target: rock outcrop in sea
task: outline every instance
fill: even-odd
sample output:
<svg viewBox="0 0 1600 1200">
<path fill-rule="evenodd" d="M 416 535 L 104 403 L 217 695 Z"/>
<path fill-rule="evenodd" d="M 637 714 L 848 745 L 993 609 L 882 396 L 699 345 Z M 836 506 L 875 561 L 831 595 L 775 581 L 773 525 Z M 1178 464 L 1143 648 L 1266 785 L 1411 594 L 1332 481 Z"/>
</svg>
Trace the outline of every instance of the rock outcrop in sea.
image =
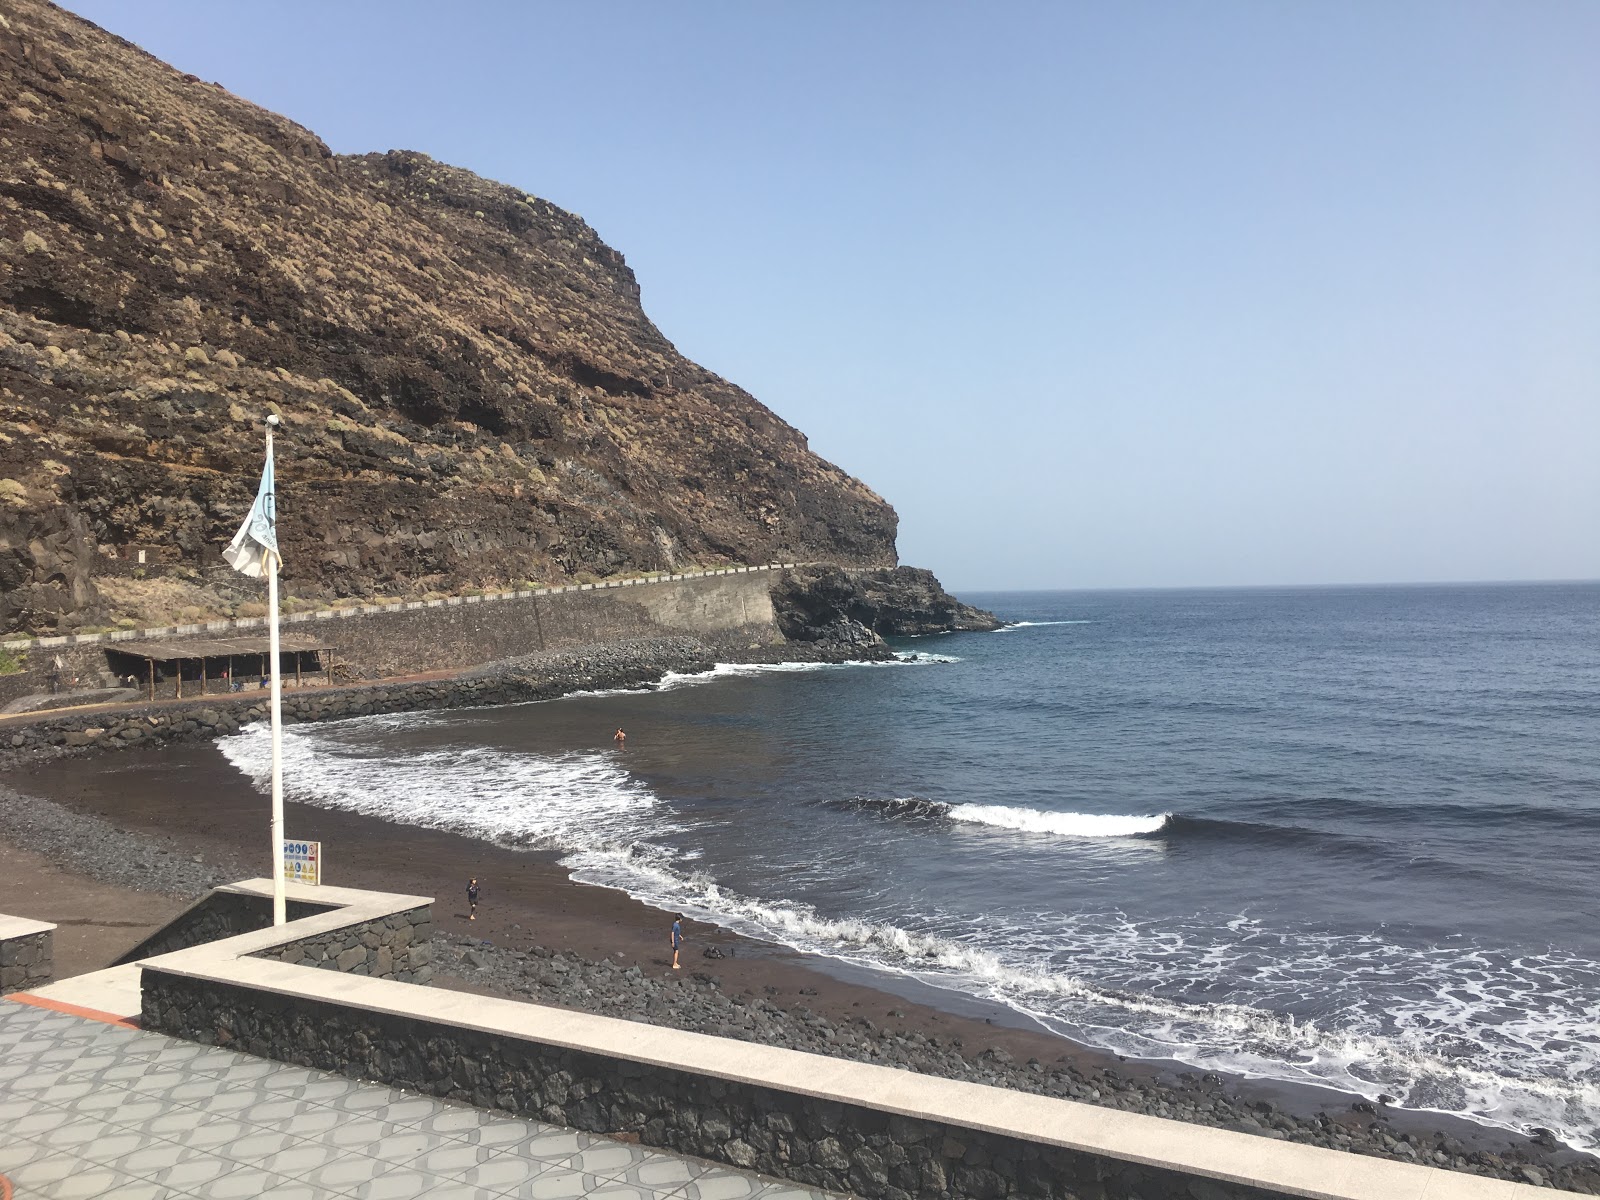
<svg viewBox="0 0 1600 1200">
<path fill-rule="evenodd" d="M 161 61 L 43 0 L 13 0 L 0 18 L 0 632 L 46 633 L 232 615 L 255 600 L 216 558 L 249 502 L 260 465 L 260 416 L 270 408 L 284 418 L 278 473 L 289 594 L 308 599 L 415 595 L 721 564 L 792 561 L 883 567 L 895 563 L 896 512 L 868 487 L 811 452 L 804 436 L 734 384 L 682 357 L 644 314 L 632 270 L 580 217 L 536 196 L 409 151 L 337 156 L 311 131 Z"/>
</svg>

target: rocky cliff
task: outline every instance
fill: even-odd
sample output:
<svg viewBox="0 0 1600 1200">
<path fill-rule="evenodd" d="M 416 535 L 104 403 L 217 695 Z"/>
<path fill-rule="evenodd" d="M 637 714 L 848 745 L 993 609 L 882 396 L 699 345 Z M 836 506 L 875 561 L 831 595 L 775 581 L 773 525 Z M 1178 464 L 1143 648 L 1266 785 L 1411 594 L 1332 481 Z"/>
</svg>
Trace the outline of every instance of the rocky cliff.
<svg viewBox="0 0 1600 1200">
<path fill-rule="evenodd" d="M 910 567 L 846 570 L 833 566 L 805 566 L 786 573 L 771 594 L 779 630 L 794 643 L 814 643 L 835 658 L 846 652 L 869 657 L 887 655 L 881 639 L 960 631 L 986 631 L 999 629 L 1003 623 L 991 613 L 962 603 L 946 592 L 931 571 Z"/>
<path fill-rule="evenodd" d="M 873 491 L 809 451 L 804 436 L 736 386 L 682 357 L 644 315 L 632 271 L 580 218 L 536 197 L 406 151 L 337 157 L 312 132 L 198 79 L 41 0 L 8 0 L 0 16 L 0 630 L 41 632 L 227 614 L 256 599 L 217 559 L 254 492 L 265 409 L 283 415 L 278 477 L 288 593 L 305 597 L 407 595 L 675 567 L 778 560 L 892 565 L 897 516 Z"/>
</svg>

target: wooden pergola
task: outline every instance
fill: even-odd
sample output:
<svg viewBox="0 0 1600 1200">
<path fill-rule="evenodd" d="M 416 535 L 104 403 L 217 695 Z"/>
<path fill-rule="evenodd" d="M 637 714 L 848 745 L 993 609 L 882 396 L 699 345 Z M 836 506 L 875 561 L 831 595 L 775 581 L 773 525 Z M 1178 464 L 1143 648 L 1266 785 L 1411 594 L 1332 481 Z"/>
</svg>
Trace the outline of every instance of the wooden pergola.
<svg viewBox="0 0 1600 1200">
<path fill-rule="evenodd" d="M 177 696 L 183 697 L 183 664 L 198 661 L 201 693 L 207 691 L 207 660 L 226 659 L 230 661 L 236 658 L 255 658 L 260 660 L 262 677 L 268 674 L 271 645 L 268 637 L 235 637 L 227 638 L 129 642 L 107 647 L 109 652 L 145 659 L 149 699 L 155 699 L 157 666 L 173 665 Z M 333 683 L 333 648 L 310 635 L 285 634 L 280 636 L 280 655 L 292 654 L 296 687 L 303 685 L 301 655 L 314 654 L 319 656 L 329 684 Z"/>
</svg>

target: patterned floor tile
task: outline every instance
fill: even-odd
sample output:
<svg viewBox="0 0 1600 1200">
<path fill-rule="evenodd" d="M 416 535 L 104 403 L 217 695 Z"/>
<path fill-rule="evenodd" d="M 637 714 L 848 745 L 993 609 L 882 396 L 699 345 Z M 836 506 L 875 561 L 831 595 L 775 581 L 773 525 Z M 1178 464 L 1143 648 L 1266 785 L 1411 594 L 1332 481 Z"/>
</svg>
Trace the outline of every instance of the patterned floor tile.
<svg viewBox="0 0 1600 1200">
<path fill-rule="evenodd" d="M 105 1178 L 107 1187 L 114 1180 L 115 1173 L 99 1165 L 88 1163 L 69 1152 L 52 1151 L 36 1155 L 29 1162 L 5 1168 L 7 1176 L 23 1196 L 36 1195 L 54 1197 L 67 1180 L 85 1174 L 97 1174 Z"/>
<path fill-rule="evenodd" d="M 413 1126 L 401 1125 L 364 1116 L 353 1116 L 329 1109 L 336 1120 L 334 1124 L 319 1133 L 307 1135 L 310 1139 L 335 1147 L 342 1151 L 360 1151 L 362 1147 L 386 1137 L 410 1130 Z"/>
<path fill-rule="evenodd" d="M 62 1157 L 62 1153 L 35 1141 L 0 1134 L 0 1173 L 15 1174 L 29 1164 L 53 1157 Z"/>
<path fill-rule="evenodd" d="M 490 1153 L 485 1160 L 461 1169 L 439 1171 L 461 1182 L 502 1192 L 512 1192 L 548 1172 L 562 1169 L 539 1161 L 520 1158 L 513 1155 Z M 486 1153 L 483 1148 L 461 1147 L 466 1150 Z M 446 1159 L 440 1166 L 451 1165 Z"/>
<path fill-rule="evenodd" d="M 614 1179 L 619 1178 L 634 1168 L 642 1166 L 656 1157 L 652 1152 L 633 1145 L 607 1140 L 602 1140 L 579 1151 L 567 1159 L 562 1165 L 567 1169 Z"/>
<path fill-rule="evenodd" d="M 740 1172 L 719 1168 L 710 1168 L 685 1185 L 674 1196 L 674 1200 L 680 1197 L 684 1200 L 748 1200 L 761 1194 L 773 1181 Z"/>
<path fill-rule="evenodd" d="M 281 1132 L 252 1126 L 246 1126 L 247 1133 L 235 1140 L 209 1148 L 207 1152 L 221 1158 L 248 1165 L 263 1165 L 267 1160 L 301 1145 L 303 1140 Z M 282 1168 L 267 1168 L 277 1170 Z"/>
<path fill-rule="evenodd" d="M 372 1088 L 355 1091 L 326 1102 L 328 1106 L 347 1112 L 398 1124 L 413 1125 L 438 1114 L 442 1107 L 438 1102 L 430 1098 L 391 1092 L 383 1089 Z"/>
<path fill-rule="evenodd" d="M 18 1079 L 8 1086 L 14 1095 L 33 1096 L 43 1103 L 60 1106 L 92 1093 L 96 1090 L 94 1084 L 78 1081 L 62 1080 L 47 1076 L 47 1080 Z"/>
<path fill-rule="evenodd" d="M 309 1170 L 293 1170 L 288 1173 L 316 1185 L 343 1193 L 348 1193 L 359 1186 L 376 1178 L 390 1168 L 376 1159 L 350 1152 Z"/>
<path fill-rule="evenodd" d="M 663 1193 L 673 1192 L 713 1169 L 710 1164 L 698 1160 L 651 1152 L 647 1160 L 616 1177 L 620 1180 Z"/>
<path fill-rule="evenodd" d="M 452 1139 L 443 1139 L 441 1143 L 408 1161 L 407 1165 L 426 1172 L 446 1176 L 453 1176 L 485 1163 L 498 1156 L 498 1152 L 492 1148 L 471 1145 Z"/>
<path fill-rule="evenodd" d="M 439 1180 L 426 1195 L 426 1200 L 505 1200 L 505 1193 L 493 1191 L 456 1180 Z"/>
<path fill-rule="evenodd" d="M 840 1195 L 788 1182 L 772 1183 L 764 1190 L 758 1194 L 758 1200 L 849 1200 Z"/>
<path fill-rule="evenodd" d="M 599 1188 L 613 1186 L 613 1181 L 566 1170 L 554 1169 L 540 1174 L 530 1181 L 505 1190 L 502 1194 L 512 1200 L 580 1200 Z"/>
<path fill-rule="evenodd" d="M 71 1175 L 49 1185 L 44 1191 L 50 1200 L 101 1200 L 105 1198 L 132 1195 L 137 1191 L 147 1195 L 165 1196 L 167 1190 L 110 1168 L 93 1165 L 80 1165 Z M 16 1180 L 20 1187 L 25 1186 L 24 1181 Z"/>
<path fill-rule="evenodd" d="M 88 1157 L 91 1147 L 107 1144 L 112 1137 L 126 1134 L 126 1130 L 95 1118 L 69 1114 L 67 1120 L 35 1133 L 30 1139 L 55 1151 L 76 1153 Z M 124 1153 L 134 1145 L 129 1143 L 126 1148 L 112 1153 Z M 94 1155 L 96 1161 L 103 1161 L 100 1156 Z"/>
<path fill-rule="evenodd" d="M 446 1181 L 441 1177 L 406 1167 L 398 1167 L 349 1188 L 348 1193 L 355 1200 L 432 1200 Z"/>
<path fill-rule="evenodd" d="M 59 1127 L 73 1122 L 78 1117 L 64 1109 L 23 1101 L 16 1103 L 16 1111 L 12 1113 L 0 1112 L 0 1137 L 12 1137 L 28 1139 L 37 1139 Z"/>
<path fill-rule="evenodd" d="M 633 1185 L 607 1180 L 586 1194 L 592 1200 L 663 1200 L 661 1194 Z"/>
<path fill-rule="evenodd" d="M 114 1169 L 141 1178 L 157 1181 L 182 1190 L 193 1190 L 238 1168 L 238 1163 L 220 1158 L 208 1152 L 192 1149 L 168 1142 L 150 1142 L 106 1165 Z"/>
<path fill-rule="evenodd" d="M 194 1149 L 211 1149 L 242 1138 L 256 1129 L 228 1116 L 216 1116 L 203 1110 L 191 1108 L 171 1108 L 152 1118 L 137 1122 L 119 1123 L 151 1139 L 169 1141 Z"/>
<path fill-rule="evenodd" d="M 255 1164 L 266 1170 L 276 1173 L 305 1178 L 322 1186 L 333 1186 L 314 1178 L 314 1173 L 321 1168 L 353 1157 L 363 1159 L 369 1172 L 374 1160 L 313 1141 L 300 1141 Z"/>
<path fill-rule="evenodd" d="M 202 1189 L 190 1194 L 205 1200 L 342 1200 L 343 1194 L 319 1187 L 313 1184 L 247 1166 L 239 1168 L 206 1185 Z"/>
<path fill-rule="evenodd" d="M 539 1122 L 516 1119 L 504 1119 L 479 1125 L 475 1128 L 462 1129 L 451 1135 L 454 1139 L 473 1145 L 481 1145 L 504 1149 L 528 1142 L 538 1136 L 561 1132 L 560 1128 Z M 423 1121 L 418 1128 L 434 1129 L 428 1121 Z"/>
<path fill-rule="evenodd" d="M 421 1155 L 437 1148 L 448 1140 L 438 1135 L 426 1133 L 406 1126 L 396 1132 L 351 1149 L 390 1165 L 410 1164 Z"/>
<path fill-rule="evenodd" d="M 233 1113 L 234 1119 L 250 1124 L 278 1129 L 289 1119 L 306 1113 L 318 1111 L 322 1107 L 290 1098 L 283 1098 L 267 1095 L 248 1106 Z"/>
<path fill-rule="evenodd" d="M 61 1106 L 74 1114 L 120 1123 L 133 1123 L 156 1116 L 170 1107 L 159 1099 L 141 1094 L 105 1088 Z"/>
<path fill-rule="evenodd" d="M 338 1129 L 354 1120 L 361 1121 L 365 1118 L 351 1118 L 344 1114 L 317 1104 L 304 1104 L 300 1111 L 275 1123 L 272 1127 L 276 1130 L 306 1139 L 330 1141 L 337 1136 Z M 392 1131 L 403 1127 L 386 1126 Z M 253 1110 L 246 1109 L 246 1115 Z"/>
<path fill-rule="evenodd" d="M 578 1131 L 562 1129 L 547 1129 L 523 1140 L 500 1147 L 504 1151 L 524 1158 L 544 1161 L 554 1164 L 559 1164 L 595 1144 L 598 1140 L 592 1135 Z"/>
<path fill-rule="evenodd" d="M 448 1137 L 459 1137 L 492 1123 L 509 1123 L 515 1119 L 496 1112 L 457 1105 L 445 1105 L 442 1110 L 420 1122 L 418 1127 L 428 1132 L 441 1134 Z M 538 1131 L 531 1122 L 524 1136 L 529 1136 Z"/>
</svg>

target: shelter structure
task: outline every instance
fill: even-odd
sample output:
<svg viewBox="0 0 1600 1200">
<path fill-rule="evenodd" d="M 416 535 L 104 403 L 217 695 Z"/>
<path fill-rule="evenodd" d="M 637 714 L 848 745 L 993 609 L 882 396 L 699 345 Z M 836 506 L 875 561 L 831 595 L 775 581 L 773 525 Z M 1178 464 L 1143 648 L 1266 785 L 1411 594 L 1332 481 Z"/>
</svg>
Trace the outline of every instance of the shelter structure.
<svg viewBox="0 0 1600 1200">
<path fill-rule="evenodd" d="M 132 675 L 141 679 L 151 700 L 155 699 L 158 680 L 173 678 L 178 698 L 183 697 L 185 680 L 198 682 L 198 692 L 204 695 L 211 683 L 223 681 L 225 688 L 237 690 L 244 679 L 264 680 L 270 672 L 270 640 L 266 637 L 193 638 L 126 642 L 106 650 L 111 669 L 121 677 Z M 292 673 L 296 686 L 303 686 L 305 673 L 325 673 L 329 684 L 333 684 L 334 648 L 309 635 L 281 634 L 280 639 L 280 671 L 286 678 Z"/>
</svg>

